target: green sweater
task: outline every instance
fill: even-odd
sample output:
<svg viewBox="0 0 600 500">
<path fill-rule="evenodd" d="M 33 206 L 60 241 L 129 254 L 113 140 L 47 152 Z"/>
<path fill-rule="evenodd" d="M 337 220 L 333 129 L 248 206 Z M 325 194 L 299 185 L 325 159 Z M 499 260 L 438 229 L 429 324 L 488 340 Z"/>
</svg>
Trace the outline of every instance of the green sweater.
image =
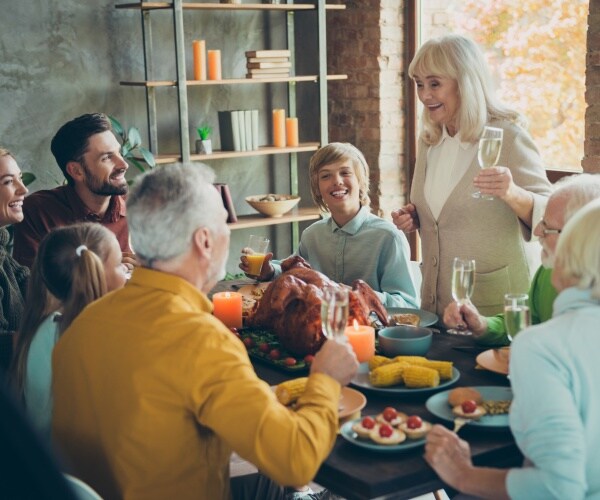
<svg viewBox="0 0 600 500">
<path fill-rule="evenodd" d="M 531 324 L 535 325 L 546 321 L 552 317 L 553 309 L 553 304 L 556 297 L 557 293 L 551 282 L 552 269 L 550 269 L 540 266 L 534 276 L 529 291 L 529 303 L 531 318 Z M 483 345 L 496 346 L 502 346 L 510 344 L 506 332 L 503 313 L 491 317 L 487 317 L 488 326 L 486 331 L 482 336 L 477 338 L 476 342 Z"/>
</svg>

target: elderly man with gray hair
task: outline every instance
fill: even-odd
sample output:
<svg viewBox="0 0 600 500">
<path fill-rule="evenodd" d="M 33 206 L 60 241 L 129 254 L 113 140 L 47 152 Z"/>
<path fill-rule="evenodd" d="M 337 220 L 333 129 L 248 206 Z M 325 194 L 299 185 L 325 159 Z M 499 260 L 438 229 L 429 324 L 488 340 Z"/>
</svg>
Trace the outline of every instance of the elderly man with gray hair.
<svg viewBox="0 0 600 500">
<path fill-rule="evenodd" d="M 535 227 L 534 232 L 542 246 L 542 266 L 536 271 L 529 290 L 529 302 L 532 325 L 546 321 L 552 317 L 553 305 L 557 292 L 551 282 L 551 276 L 556 248 L 562 228 L 575 212 L 593 200 L 600 199 L 600 174 L 579 174 L 563 178 L 555 184 L 555 188 L 548 200 L 543 218 Z M 445 308 L 443 321 L 447 326 L 464 325 L 472 332 L 476 342 L 483 345 L 500 346 L 509 344 L 504 321 L 504 314 L 488 317 L 481 316 L 472 304 L 459 305 L 453 301 Z"/>
<path fill-rule="evenodd" d="M 54 400 L 53 435 L 74 474 L 93 486 L 104 498 L 151 499 L 229 498 L 228 460 L 232 450 L 257 466 L 259 470 L 281 485 L 302 485 L 311 480 L 333 446 L 338 427 L 337 410 L 341 386 L 347 384 L 357 369 L 357 361 L 349 346 L 328 340 L 314 358 L 305 393 L 293 413 L 278 403 L 270 387 L 256 376 L 243 344 L 214 316 L 206 294 L 224 274 L 229 242 L 226 211 L 203 166 L 178 166 L 155 170 L 136 179 L 128 199 L 128 217 L 132 244 L 141 263 L 126 286 L 87 307 L 63 335 L 54 350 Z"/>
</svg>

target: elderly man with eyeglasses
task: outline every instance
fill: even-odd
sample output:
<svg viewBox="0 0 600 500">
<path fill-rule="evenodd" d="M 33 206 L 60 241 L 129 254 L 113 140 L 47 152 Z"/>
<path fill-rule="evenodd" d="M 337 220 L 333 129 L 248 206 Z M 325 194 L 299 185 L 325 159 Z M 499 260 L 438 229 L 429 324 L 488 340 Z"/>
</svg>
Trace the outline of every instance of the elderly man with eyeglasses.
<svg viewBox="0 0 600 500">
<path fill-rule="evenodd" d="M 548 200 L 544 215 L 534 229 L 534 234 L 538 237 L 542 247 L 542 264 L 533 277 L 529 292 L 529 303 L 532 325 L 544 322 L 552 317 L 553 305 L 557 292 L 551 282 L 551 276 L 557 242 L 563 227 L 572 215 L 589 202 L 600 198 L 600 175 L 590 174 L 580 174 L 564 178 L 557 182 L 553 193 Z M 466 326 L 471 331 L 476 342 L 483 345 L 496 346 L 504 346 L 510 343 L 506 333 L 503 314 L 487 317 L 480 315 L 478 311 L 471 303 L 460 305 L 452 301 L 444 310 L 443 321 L 447 327 Z"/>
</svg>

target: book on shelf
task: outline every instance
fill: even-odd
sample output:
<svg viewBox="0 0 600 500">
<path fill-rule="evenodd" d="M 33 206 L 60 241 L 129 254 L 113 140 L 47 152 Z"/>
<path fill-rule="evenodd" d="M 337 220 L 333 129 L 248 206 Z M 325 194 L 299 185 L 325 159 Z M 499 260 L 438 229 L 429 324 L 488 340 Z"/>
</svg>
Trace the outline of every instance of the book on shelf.
<svg viewBox="0 0 600 500">
<path fill-rule="evenodd" d="M 251 111 L 251 118 L 252 140 L 252 150 L 258 150 L 259 148 L 258 133 L 259 135 L 259 112 L 256 108 Z"/>
<path fill-rule="evenodd" d="M 224 183 L 215 183 L 214 186 L 219 192 L 223 201 L 223 205 L 226 210 L 228 214 L 227 222 L 229 223 L 238 222 L 237 216 L 232 199 L 231 193 L 228 185 Z"/>
<path fill-rule="evenodd" d="M 246 151 L 250 151 L 253 150 L 252 129 L 252 109 L 243 111 L 245 126 L 244 124 L 245 137 Z"/>
<path fill-rule="evenodd" d="M 250 74 L 289 74 L 290 72 L 290 68 L 250 68 L 246 71 Z"/>
<path fill-rule="evenodd" d="M 255 74 L 251 74 L 250 73 L 246 74 L 246 79 L 267 79 L 286 78 L 290 76 L 290 74 L 288 73 L 273 73 Z"/>
<path fill-rule="evenodd" d="M 246 51 L 244 55 L 248 58 L 255 57 L 261 57 L 259 58 L 268 57 L 290 57 L 290 50 L 256 50 L 252 51 Z"/>
<path fill-rule="evenodd" d="M 291 62 L 257 62 L 253 63 L 249 62 L 246 65 L 248 69 L 260 69 L 275 68 L 280 69 L 287 68 L 291 68 Z"/>
<path fill-rule="evenodd" d="M 234 120 L 234 111 L 218 111 L 219 130 L 221 141 L 221 150 L 226 151 L 240 151 L 240 144 L 238 128 L 238 115 L 236 115 Z"/>
<path fill-rule="evenodd" d="M 250 57 L 246 59 L 248 63 L 252 63 L 271 62 L 275 63 L 278 62 L 289 62 L 289 58 L 287 57 Z"/>
<path fill-rule="evenodd" d="M 233 113 L 238 115 L 238 130 L 240 141 L 240 151 L 247 151 L 246 141 L 245 124 L 244 111 L 240 110 Z"/>
</svg>

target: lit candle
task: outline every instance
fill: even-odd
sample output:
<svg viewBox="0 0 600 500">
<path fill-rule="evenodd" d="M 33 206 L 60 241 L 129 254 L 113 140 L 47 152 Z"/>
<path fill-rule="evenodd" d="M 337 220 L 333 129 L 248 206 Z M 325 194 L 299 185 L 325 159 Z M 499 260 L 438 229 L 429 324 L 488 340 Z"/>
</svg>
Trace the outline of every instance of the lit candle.
<svg viewBox="0 0 600 500">
<path fill-rule="evenodd" d="M 206 71 L 206 55 L 205 40 L 193 40 L 193 60 L 194 64 L 193 68 L 194 72 L 194 80 L 207 80 Z"/>
<path fill-rule="evenodd" d="M 229 328 L 242 328 L 242 296 L 240 293 L 232 292 L 220 292 L 214 294 L 212 299 L 213 305 L 213 315 L 222 321 Z"/>
<path fill-rule="evenodd" d="M 208 58 L 208 80 L 221 80 L 221 50 L 207 50 Z"/>
<path fill-rule="evenodd" d="M 285 109 L 273 109 L 273 143 L 275 147 L 285 147 L 286 143 L 286 136 Z"/>
<path fill-rule="evenodd" d="M 286 143 L 288 147 L 296 147 L 299 145 L 298 124 L 298 119 L 294 117 L 295 118 L 286 118 Z"/>
<path fill-rule="evenodd" d="M 346 336 L 354 351 L 357 357 L 359 362 L 366 362 L 374 356 L 375 346 L 375 332 L 373 327 L 365 325 L 359 325 L 355 319 L 352 326 L 346 327 L 345 332 Z"/>
</svg>

